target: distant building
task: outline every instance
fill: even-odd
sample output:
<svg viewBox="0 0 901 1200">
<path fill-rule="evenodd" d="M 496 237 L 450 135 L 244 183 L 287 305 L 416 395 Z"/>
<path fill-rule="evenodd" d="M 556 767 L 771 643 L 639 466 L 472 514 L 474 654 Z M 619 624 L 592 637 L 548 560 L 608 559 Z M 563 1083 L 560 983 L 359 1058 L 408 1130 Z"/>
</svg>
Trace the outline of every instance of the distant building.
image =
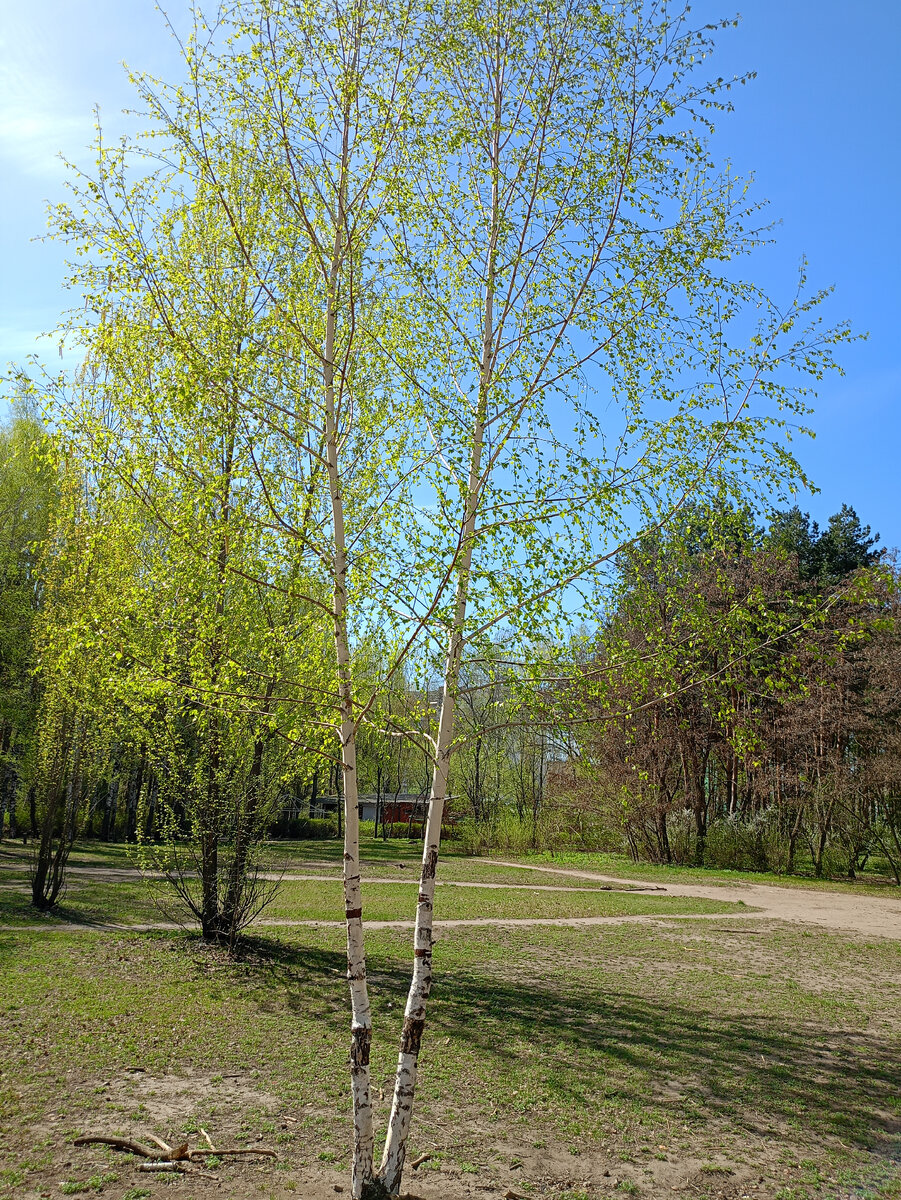
<svg viewBox="0 0 901 1200">
<path fill-rule="evenodd" d="M 411 793 L 379 793 L 362 794 L 357 801 L 360 821 L 372 821 L 378 828 L 383 825 L 418 824 L 424 822 L 428 815 L 429 797 L 427 792 Z M 320 795 L 309 806 L 310 818 L 336 818 L 342 798 L 336 795 Z M 453 798 L 449 797 L 446 803 L 444 825 L 453 825 L 457 819 L 453 814 L 451 806 Z"/>
</svg>

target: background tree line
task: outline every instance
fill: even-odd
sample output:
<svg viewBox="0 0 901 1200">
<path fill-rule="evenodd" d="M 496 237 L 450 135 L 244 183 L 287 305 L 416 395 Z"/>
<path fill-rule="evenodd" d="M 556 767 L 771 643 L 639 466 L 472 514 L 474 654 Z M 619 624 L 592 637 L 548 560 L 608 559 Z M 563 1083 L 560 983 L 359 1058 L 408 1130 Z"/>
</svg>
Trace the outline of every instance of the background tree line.
<svg viewBox="0 0 901 1200">
<path fill-rule="evenodd" d="M 619 596 L 603 624 L 596 653 L 577 686 L 579 721 L 571 730 L 579 748 L 557 770 L 553 784 L 594 821 L 591 837 L 624 844 L 635 858 L 743 869 L 854 875 L 873 860 L 901 882 L 901 744 L 898 739 L 901 674 L 897 569 L 851 508 L 845 504 L 822 530 L 796 507 L 776 514 L 764 531 L 740 511 L 709 515 L 692 509 L 669 534 L 643 540 L 621 560 Z"/>
<path fill-rule="evenodd" d="M 875 862 L 898 879 L 901 871 L 901 650 L 895 565 L 847 504 L 821 529 L 797 508 L 776 512 L 764 530 L 740 510 L 685 509 L 668 529 L 637 540 L 617 562 L 615 589 L 597 630 L 556 645 L 559 675 L 523 692 L 523 678 L 547 667 L 506 636 L 462 675 L 458 708 L 461 742 L 451 766 L 450 832 L 474 848 L 578 845 L 626 850 L 637 858 L 742 869 L 854 874 Z M 2 649 L 0 819 L 4 836 L 26 836 L 45 848 L 35 875 L 35 901 L 50 907 L 60 895 L 68 846 L 75 836 L 134 843 L 147 865 L 165 869 L 185 905 L 213 932 L 231 938 L 268 896 L 257 867 L 261 843 L 279 836 L 335 836 L 340 820 L 341 775 L 337 737 L 305 704 L 302 722 L 286 696 L 298 688 L 335 688 L 322 669 L 329 635 L 320 614 L 270 587 L 222 585 L 220 557 L 199 572 L 193 551 L 172 527 L 173 491 L 168 491 L 169 530 L 147 518 L 146 507 L 103 495 L 56 453 L 40 422 L 22 413 L 3 430 L 0 445 Z M 428 794 L 430 758 L 409 731 L 434 732 L 441 698 L 428 679 L 401 671 L 358 744 L 359 793 L 390 800 Z M 381 835 L 422 835 L 422 809 L 411 807 L 402 824 L 382 820 Z M 227 552 L 261 571 L 236 534 Z M 383 667 L 375 640 L 367 649 L 373 675 Z M 194 495 L 189 521 L 206 521 Z"/>
</svg>

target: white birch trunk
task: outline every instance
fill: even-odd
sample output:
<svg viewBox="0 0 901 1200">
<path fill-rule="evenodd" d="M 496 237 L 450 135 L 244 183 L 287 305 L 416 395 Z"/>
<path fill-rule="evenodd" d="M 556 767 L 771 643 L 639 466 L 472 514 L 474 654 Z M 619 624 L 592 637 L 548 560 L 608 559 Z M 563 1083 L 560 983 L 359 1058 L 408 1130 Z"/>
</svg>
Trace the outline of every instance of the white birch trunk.
<svg viewBox="0 0 901 1200">
<path fill-rule="evenodd" d="M 439 724 L 437 755 L 433 776 L 425 835 L 414 938 L 413 972 L 405 1010 L 389 1126 L 379 1176 L 389 1193 L 397 1193 L 400 1187 L 413 1108 L 419 1053 L 432 981 L 433 909 L 441 830 L 447 787 L 455 711 L 454 687 L 447 687 L 447 674 Z M 462 641 L 456 630 L 452 634 L 448 658 L 449 674 L 456 674 Z"/>
<path fill-rule="evenodd" d="M 492 155 L 493 180 L 490 234 L 487 252 L 479 389 L 470 456 L 463 524 L 460 537 L 454 614 L 445 665 L 442 700 L 428 817 L 426 825 L 415 929 L 413 970 L 404 1017 L 389 1126 L 379 1176 L 389 1193 L 399 1193 L 411 1123 L 421 1043 L 432 982 L 433 916 L 438 858 L 455 727 L 456 699 L 464 641 L 464 635 L 477 516 L 483 489 L 482 466 L 488 398 L 493 370 L 495 330 L 494 321 L 495 262 L 499 222 L 498 180 L 500 96 L 496 91 Z"/>
<path fill-rule="evenodd" d="M 354 1128 L 352 1171 L 352 1200 L 360 1200 L 373 1176 L 373 1120 L 370 1084 L 371 1013 L 368 993 L 362 918 L 358 792 L 353 701 L 353 681 L 347 619 L 347 546 L 339 453 L 340 435 L 334 369 L 337 325 L 338 285 L 347 250 L 344 241 L 347 166 L 349 149 L 349 121 L 345 113 L 341 165 L 329 283 L 323 362 L 325 410 L 325 447 L 333 526 L 333 621 L 338 677 L 345 830 L 344 839 L 343 874 L 347 940 L 347 972 L 352 1010 L 350 1065 Z"/>
<path fill-rule="evenodd" d="M 348 979 L 352 1006 L 352 1023 L 350 1058 L 354 1127 L 354 1142 L 352 1172 L 352 1198 L 359 1200 L 373 1172 L 373 1127 L 369 1067 L 372 1026 L 367 984 L 363 933 L 359 837 L 359 818 L 352 680 L 346 613 L 346 583 L 347 569 L 344 515 L 337 460 L 337 438 L 327 438 L 326 452 L 333 513 L 335 559 L 333 601 L 334 631 L 338 672 L 345 826 L 343 875 L 347 938 Z M 327 407 L 331 407 L 330 420 L 334 417 L 333 390 L 327 383 Z"/>
</svg>

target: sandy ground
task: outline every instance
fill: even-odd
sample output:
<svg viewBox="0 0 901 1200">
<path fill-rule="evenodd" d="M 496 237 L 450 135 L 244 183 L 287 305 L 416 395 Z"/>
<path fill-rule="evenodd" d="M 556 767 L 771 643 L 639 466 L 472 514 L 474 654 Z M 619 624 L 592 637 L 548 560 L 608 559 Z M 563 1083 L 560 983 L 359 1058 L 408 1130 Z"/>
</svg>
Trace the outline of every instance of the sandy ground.
<svg viewBox="0 0 901 1200">
<path fill-rule="evenodd" d="M 666 895 L 741 902 L 760 911 L 755 915 L 792 922 L 816 925 L 838 931 L 850 931 L 865 935 L 901 939 L 901 899 L 876 897 L 816 890 L 812 887 L 786 887 L 749 883 L 730 885 L 708 885 L 697 883 L 667 883 L 662 889 Z M 495 866 L 512 866 L 576 880 L 601 880 L 607 882 L 643 886 L 642 881 L 625 879 L 591 872 L 560 868 L 532 867 L 490 859 Z"/>
<path fill-rule="evenodd" d="M 779 1189 L 774 1179 L 783 1168 L 778 1138 L 750 1138 L 747 1156 L 728 1153 L 720 1164 L 674 1152 L 642 1164 L 623 1162 L 602 1146 L 577 1157 L 558 1139 L 536 1147 L 486 1116 L 481 1136 L 498 1161 L 491 1178 L 445 1163 L 437 1170 L 407 1171 L 403 1195 L 412 1200 L 523 1200 L 531 1197 L 615 1196 L 636 1191 L 651 1200 L 665 1200 L 680 1193 L 717 1200 L 774 1200 L 792 1189 Z M 651 883 L 561 867 L 531 867 L 490 859 L 491 865 L 517 867 L 536 882 L 512 886 L 529 890 L 583 891 L 586 880 L 678 897 L 744 902 L 745 910 L 722 914 L 684 914 L 685 921 L 723 922 L 705 929 L 744 932 L 750 924 L 772 929 L 776 920 L 864 936 L 901 940 L 901 899 L 759 884 Z M 288 1170 L 267 1161 L 238 1162 L 212 1177 L 192 1173 L 170 1186 L 131 1167 L 114 1165 L 122 1181 L 105 1192 L 110 1200 L 123 1200 L 123 1188 L 161 1200 L 161 1192 L 196 1200 L 325 1200 L 350 1195 L 346 1167 L 312 1161 Z M 140 1138 L 167 1129 L 176 1130 L 215 1089 L 210 1075 L 184 1068 L 172 1076 L 124 1072 L 115 1078 L 79 1080 L 79 1086 L 98 1095 L 98 1113 L 127 1111 L 140 1101 L 142 1116 L 127 1119 L 128 1134 Z M 51 1117 L 37 1132 L 54 1145 L 53 1161 L 35 1177 L 23 1200 L 52 1200 L 63 1180 L 99 1174 L 110 1168 L 111 1160 L 99 1147 L 72 1147 L 68 1142 L 69 1119 Z M 293 1130 L 310 1105 L 294 1108 L 292 1117 L 250 1078 L 228 1078 L 234 1112 L 226 1105 L 215 1141 L 240 1131 L 240 1119 L 247 1106 L 269 1110 L 282 1131 Z M 499 918 L 436 922 L 438 928 L 454 926 L 585 925 L 656 923 L 674 929 L 673 916 L 648 915 L 572 918 Z M 894 1181 L 901 1171 L 901 1130 L 895 1117 L 885 1114 L 891 1137 L 882 1133 L 872 1148 L 872 1171 Z M 139 872 L 90 867 L 72 870 L 112 880 L 134 879 Z M 867 1191 L 826 1189 L 828 1200 L 859 1200 Z M 747 963 L 755 960 L 757 938 L 738 938 Z M 258 926 L 338 925 L 342 922 L 262 921 Z M 68 924 L 57 926 L 64 931 L 124 927 Z M 410 927 L 409 921 L 366 923 L 374 927 Z M 507 886 L 511 885 L 445 882 L 441 886 Z M 409 877 L 372 880 L 381 883 L 409 884 Z M 673 1083 L 673 1104 L 682 1103 L 681 1090 Z M 287 876 L 336 880 L 337 875 Z M 55 928 L 45 923 L 8 928 Z M 177 928 L 161 924 L 136 928 Z"/>
</svg>

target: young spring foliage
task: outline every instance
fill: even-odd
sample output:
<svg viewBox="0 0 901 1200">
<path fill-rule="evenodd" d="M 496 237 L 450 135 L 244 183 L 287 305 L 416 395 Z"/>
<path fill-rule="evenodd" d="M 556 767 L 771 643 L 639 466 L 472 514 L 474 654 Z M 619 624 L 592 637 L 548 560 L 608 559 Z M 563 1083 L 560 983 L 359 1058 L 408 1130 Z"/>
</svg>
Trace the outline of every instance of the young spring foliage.
<svg viewBox="0 0 901 1200">
<path fill-rule="evenodd" d="M 310 746 L 331 735 L 340 754 L 345 802 L 345 891 L 352 1012 L 351 1069 L 355 1126 L 353 1197 L 397 1192 L 402 1176 L 431 980 L 432 918 L 442 816 L 458 729 L 456 714 L 461 678 L 491 677 L 498 633 L 527 646 L 535 679 L 583 600 L 596 601 L 610 563 L 636 527 L 654 528 L 704 491 L 730 496 L 779 491 L 801 475 L 789 437 L 844 330 L 822 330 L 803 287 L 785 308 L 770 301 L 738 268 L 763 239 L 746 185 L 712 162 L 705 140 L 732 84 L 707 74 L 715 30 L 691 26 L 689 12 L 639 0 L 437 4 L 248 0 L 197 26 L 184 45 L 185 84 L 135 80 L 152 125 L 138 145 L 99 146 L 96 175 L 76 178 L 74 202 L 55 213 L 56 228 L 81 254 L 71 282 L 88 300 L 69 326 L 89 364 L 68 420 L 104 479 L 144 515 L 154 563 L 181 615 L 153 652 L 179 670 L 154 671 L 191 700 L 178 719 L 193 721 L 212 813 L 236 726 L 253 740 L 277 731 Z M 369 1076 L 371 1022 L 365 970 L 357 818 L 357 739 L 363 726 L 381 723 L 425 749 L 434 765 L 409 990 L 385 1154 L 376 1170 Z M 391 692 L 404 669 L 439 683 L 440 713 L 391 707 Z M 297 668 L 299 637 L 321 649 Z"/>
</svg>

